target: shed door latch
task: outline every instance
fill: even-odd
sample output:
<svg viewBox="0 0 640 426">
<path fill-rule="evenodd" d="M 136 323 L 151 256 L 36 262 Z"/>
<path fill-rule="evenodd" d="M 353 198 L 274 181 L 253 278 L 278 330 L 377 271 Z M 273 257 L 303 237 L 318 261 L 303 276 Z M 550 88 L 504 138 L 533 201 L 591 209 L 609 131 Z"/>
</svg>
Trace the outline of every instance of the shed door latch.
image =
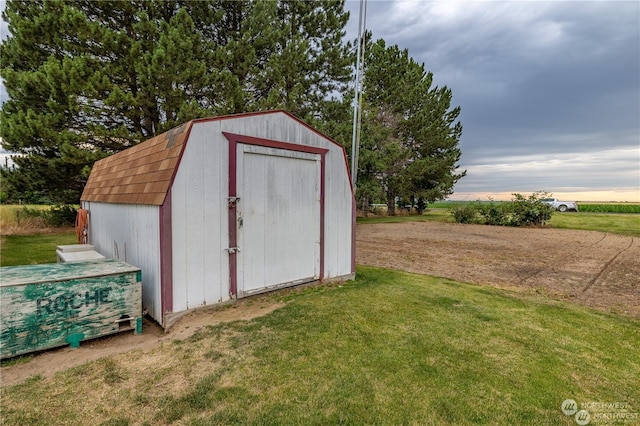
<svg viewBox="0 0 640 426">
<path fill-rule="evenodd" d="M 234 254 L 239 251 L 240 251 L 240 248 L 238 247 L 232 247 L 225 249 L 230 254 Z"/>
<path fill-rule="evenodd" d="M 229 208 L 231 208 L 235 207 L 238 202 L 240 201 L 240 197 L 228 197 L 228 204 Z"/>
</svg>

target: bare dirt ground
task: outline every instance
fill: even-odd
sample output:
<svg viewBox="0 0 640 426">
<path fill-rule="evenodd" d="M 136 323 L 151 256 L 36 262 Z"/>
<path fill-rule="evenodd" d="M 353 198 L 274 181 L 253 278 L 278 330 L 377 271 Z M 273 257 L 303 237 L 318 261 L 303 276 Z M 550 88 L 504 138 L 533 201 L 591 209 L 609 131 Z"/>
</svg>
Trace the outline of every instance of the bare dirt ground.
<svg viewBox="0 0 640 426">
<path fill-rule="evenodd" d="M 232 305 L 195 311 L 180 318 L 174 326 L 166 333 L 158 324 L 145 318 L 143 325 L 143 332 L 137 336 L 132 332 L 125 332 L 105 337 L 82 342 L 79 348 L 75 349 L 64 347 L 34 354 L 28 362 L 7 366 L 3 366 L 0 370 L 0 386 L 4 387 L 20 383 L 32 376 L 39 375 L 46 378 L 51 376 L 60 371 L 94 360 L 105 357 L 135 350 L 149 351 L 166 340 L 183 340 L 210 325 L 239 320 L 248 320 L 265 315 L 285 305 L 270 298 L 261 298 L 257 298 L 243 300 Z"/>
<path fill-rule="evenodd" d="M 535 293 L 552 298 L 567 300 L 604 310 L 640 318 L 640 239 L 599 232 L 550 229 L 514 228 L 424 222 L 420 223 L 372 224 L 357 225 L 357 264 L 384 267 L 450 278 L 458 281 L 499 287 L 522 292 Z M 18 384 L 35 375 L 51 378 L 55 373 L 92 360 L 134 350 L 149 351 L 166 340 L 184 339 L 207 326 L 229 321 L 257 318 L 284 305 L 273 298 L 258 296 L 225 307 L 201 310 L 184 316 L 166 333 L 156 324 L 145 320 L 142 334 L 138 335 L 128 332 L 84 342 L 76 350 L 65 347 L 34 354 L 28 362 L 1 367 L 0 372 L 0 386 Z"/>
<path fill-rule="evenodd" d="M 358 225 L 356 260 L 358 264 L 391 268 L 449 278 L 464 282 L 499 287 L 522 292 L 542 294 L 551 298 L 567 300 L 603 310 L 640 318 L 640 240 L 636 238 L 600 232 L 556 229 L 518 228 L 453 224 L 433 222 Z"/>
</svg>

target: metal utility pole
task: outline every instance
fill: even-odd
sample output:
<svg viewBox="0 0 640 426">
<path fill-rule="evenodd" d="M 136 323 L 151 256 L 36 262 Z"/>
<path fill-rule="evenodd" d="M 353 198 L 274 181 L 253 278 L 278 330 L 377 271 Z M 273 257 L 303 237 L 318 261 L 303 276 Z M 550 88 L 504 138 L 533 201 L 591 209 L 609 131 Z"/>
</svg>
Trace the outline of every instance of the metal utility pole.
<svg viewBox="0 0 640 426">
<path fill-rule="evenodd" d="M 354 194 L 356 189 L 358 165 L 358 160 L 360 136 L 361 110 L 362 106 L 362 81 L 361 70 L 364 66 L 364 58 L 366 31 L 366 0 L 360 0 L 359 21 L 358 29 L 356 69 L 354 83 L 354 106 L 353 121 L 352 144 L 352 154 L 351 175 Z"/>
</svg>

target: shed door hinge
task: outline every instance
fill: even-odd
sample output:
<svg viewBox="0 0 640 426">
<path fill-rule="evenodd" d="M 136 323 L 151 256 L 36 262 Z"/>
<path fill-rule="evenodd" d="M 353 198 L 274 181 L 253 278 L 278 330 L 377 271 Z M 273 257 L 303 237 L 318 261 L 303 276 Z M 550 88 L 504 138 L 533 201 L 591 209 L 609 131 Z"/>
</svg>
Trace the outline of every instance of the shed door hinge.
<svg viewBox="0 0 640 426">
<path fill-rule="evenodd" d="M 231 208 L 235 207 L 238 202 L 239 202 L 241 198 L 239 197 L 228 197 L 228 204 L 229 208 Z"/>
<path fill-rule="evenodd" d="M 231 247 L 224 250 L 226 250 L 230 254 L 234 254 L 239 251 L 240 251 L 239 247 Z"/>
</svg>

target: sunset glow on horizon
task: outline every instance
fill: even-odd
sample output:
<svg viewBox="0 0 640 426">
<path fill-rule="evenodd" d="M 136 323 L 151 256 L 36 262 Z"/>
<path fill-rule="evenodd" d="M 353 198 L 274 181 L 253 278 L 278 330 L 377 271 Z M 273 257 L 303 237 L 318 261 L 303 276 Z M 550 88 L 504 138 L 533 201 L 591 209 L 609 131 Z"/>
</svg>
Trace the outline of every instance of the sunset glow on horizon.
<svg viewBox="0 0 640 426">
<path fill-rule="evenodd" d="M 640 188 L 619 189 L 592 191 L 587 190 L 583 191 L 549 192 L 550 196 L 566 201 L 589 202 L 623 202 L 640 203 Z M 532 192 L 524 192 L 514 191 L 512 192 L 455 192 L 448 198 L 449 200 L 472 201 L 478 200 L 485 201 L 491 200 L 500 201 L 511 201 L 513 193 L 519 193 L 525 196 L 529 196 Z"/>
</svg>

